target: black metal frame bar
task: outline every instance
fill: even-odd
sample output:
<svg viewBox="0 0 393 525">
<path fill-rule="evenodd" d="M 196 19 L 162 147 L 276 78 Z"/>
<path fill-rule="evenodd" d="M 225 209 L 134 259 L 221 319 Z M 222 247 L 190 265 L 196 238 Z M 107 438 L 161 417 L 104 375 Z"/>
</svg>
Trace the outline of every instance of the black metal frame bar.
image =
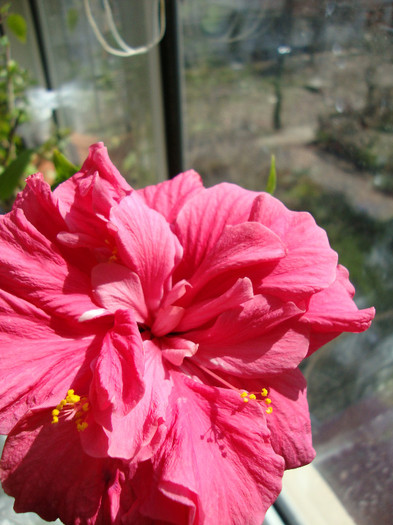
<svg viewBox="0 0 393 525">
<path fill-rule="evenodd" d="M 184 170 L 184 142 L 183 137 L 182 96 L 180 42 L 178 15 L 178 0 L 166 0 L 165 4 L 166 22 L 166 32 L 160 44 L 160 58 L 162 85 L 162 89 L 164 112 L 164 125 L 168 171 L 169 178 L 173 177 Z"/>
</svg>

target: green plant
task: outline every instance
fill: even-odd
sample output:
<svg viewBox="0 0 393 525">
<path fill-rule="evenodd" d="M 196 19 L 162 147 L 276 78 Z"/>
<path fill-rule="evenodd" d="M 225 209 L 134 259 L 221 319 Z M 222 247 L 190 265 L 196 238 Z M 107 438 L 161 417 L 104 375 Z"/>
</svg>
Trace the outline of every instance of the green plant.
<svg viewBox="0 0 393 525">
<path fill-rule="evenodd" d="M 20 66 L 12 57 L 10 40 L 6 32 L 11 32 L 21 43 L 26 43 L 28 30 L 26 20 L 19 14 L 9 12 L 12 4 L 8 3 L 0 8 L 0 202 L 2 210 L 7 210 L 10 206 L 17 190 L 23 185 L 24 177 L 37 170 L 37 165 L 42 158 L 53 160 L 53 152 L 58 149 L 62 149 L 64 145 L 64 139 L 68 135 L 68 131 L 56 129 L 46 142 L 33 149 L 27 147 L 20 132 L 21 125 L 29 120 L 29 109 L 26 95 L 27 90 L 35 84 L 28 71 Z M 64 179 L 64 163 L 54 162 L 55 182 Z M 56 173 L 59 168 L 61 164 L 60 172 Z"/>
</svg>

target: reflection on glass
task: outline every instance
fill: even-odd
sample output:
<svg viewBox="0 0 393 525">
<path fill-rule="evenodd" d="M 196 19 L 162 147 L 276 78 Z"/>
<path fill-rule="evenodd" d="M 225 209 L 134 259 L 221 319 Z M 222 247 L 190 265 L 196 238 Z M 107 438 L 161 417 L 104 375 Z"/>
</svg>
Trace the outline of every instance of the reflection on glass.
<svg viewBox="0 0 393 525">
<path fill-rule="evenodd" d="M 188 0 L 181 3 L 184 50 L 184 69 L 186 102 L 187 164 L 201 173 L 208 185 L 229 180 L 258 191 L 265 189 L 272 152 L 276 157 L 278 180 L 277 195 L 291 208 L 311 211 L 320 225 L 327 229 L 332 245 L 340 253 L 340 261 L 349 268 L 360 306 L 375 305 L 378 314 L 371 330 L 361 335 L 344 336 L 315 355 L 303 370 L 309 382 L 309 396 L 317 457 L 315 465 L 324 476 L 357 524 L 389 524 L 393 510 L 393 473 L 393 345 L 392 321 L 393 313 L 393 149 L 393 2 L 310 2 L 298 0 L 233 2 L 229 1 Z"/>
<path fill-rule="evenodd" d="M 110 55 L 99 44 L 88 22 L 82 3 L 70 0 L 59 3 L 48 0 L 39 0 L 38 11 L 43 30 L 42 35 L 47 56 L 50 79 L 57 98 L 57 116 L 61 126 L 71 130 L 70 138 L 76 162 L 85 158 L 89 144 L 102 139 L 108 147 L 112 160 L 133 185 L 140 186 L 156 182 L 165 175 L 164 162 L 162 156 L 162 138 L 158 138 L 156 127 L 160 127 L 159 89 L 157 85 L 157 49 L 142 55 L 125 58 Z M 125 40 L 133 46 L 146 45 L 152 38 L 150 31 L 152 12 L 143 4 L 134 0 L 126 3 L 118 2 L 113 5 L 113 15 L 116 28 Z M 109 42 L 111 38 L 103 4 L 92 2 L 93 15 L 98 26 Z"/>
</svg>

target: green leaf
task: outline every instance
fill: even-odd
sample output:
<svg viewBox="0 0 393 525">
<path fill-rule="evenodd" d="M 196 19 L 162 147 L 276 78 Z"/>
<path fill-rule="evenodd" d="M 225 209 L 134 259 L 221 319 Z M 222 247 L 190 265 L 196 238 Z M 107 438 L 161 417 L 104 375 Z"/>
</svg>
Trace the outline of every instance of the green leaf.
<svg viewBox="0 0 393 525">
<path fill-rule="evenodd" d="M 7 26 L 22 43 L 26 43 L 27 33 L 27 25 L 26 21 L 22 15 L 16 14 L 11 14 L 7 16 L 6 22 Z"/>
<path fill-rule="evenodd" d="M 74 32 L 78 23 L 79 18 L 79 14 L 78 10 L 74 8 L 70 8 L 67 12 L 66 18 L 68 30 L 72 33 Z"/>
<path fill-rule="evenodd" d="M 275 159 L 275 155 L 271 155 L 271 162 L 269 175 L 265 191 L 270 194 L 273 195 L 275 191 L 276 187 L 276 178 L 277 180 L 276 174 Z"/>
<path fill-rule="evenodd" d="M 80 169 L 67 159 L 59 150 L 55 150 L 53 154 L 53 160 L 55 167 L 56 171 L 56 175 L 55 180 L 51 188 L 54 189 L 60 184 L 68 179 Z"/>
<path fill-rule="evenodd" d="M 15 190 L 18 186 L 33 153 L 33 150 L 24 150 L 14 161 L 10 163 L 8 167 L 4 170 L 0 176 L 0 200 L 4 201 L 8 199 L 13 196 Z"/>
</svg>

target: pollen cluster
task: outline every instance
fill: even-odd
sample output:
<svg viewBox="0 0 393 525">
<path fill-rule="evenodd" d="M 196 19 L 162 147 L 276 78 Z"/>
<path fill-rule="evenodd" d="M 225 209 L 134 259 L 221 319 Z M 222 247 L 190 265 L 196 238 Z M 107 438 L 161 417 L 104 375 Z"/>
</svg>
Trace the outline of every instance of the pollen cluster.
<svg viewBox="0 0 393 525">
<path fill-rule="evenodd" d="M 274 411 L 273 410 L 272 406 L 270 406 L 272 402 L 270 398 L 268 396 L 268 391 L 266 388 L 262 388 L 260 392 L 253 392 L 241 391 L 240 396 L 246 404 L 248 402 L 251 400 L 263 403 L 268 406 L 267 407 L 265 411 L 266 413 L 270 414 Z"/>
<path fill-rule="evenodd" d="M 52 410 L 52 424 L 58 424 L 60 416 L 64 416 L 67 419 L 74 419 L 78 431 L 83 431 L 89 426 L 85 419 L 90 406 L 86 397 L 82 397 L 76 394 L 73 389 L 69 389 L 66 397 L 60 401 L 56 408 Z"/>
</svg>

